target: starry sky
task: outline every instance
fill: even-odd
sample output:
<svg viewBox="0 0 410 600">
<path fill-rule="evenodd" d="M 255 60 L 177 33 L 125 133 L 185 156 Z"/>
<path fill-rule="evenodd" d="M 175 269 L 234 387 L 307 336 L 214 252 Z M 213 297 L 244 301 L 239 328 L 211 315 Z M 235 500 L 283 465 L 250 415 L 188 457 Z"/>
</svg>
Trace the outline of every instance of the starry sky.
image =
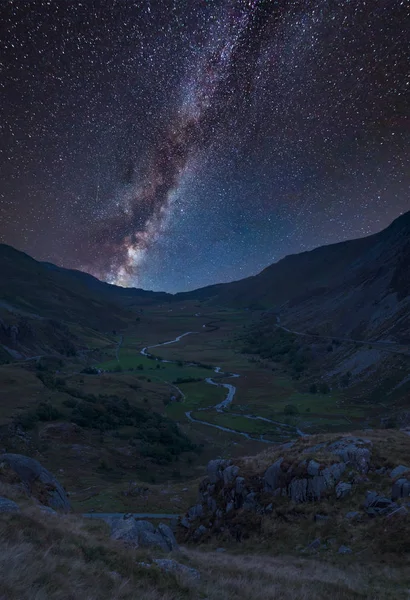
<svg viewBox="0 0 410 600">
<path fill-rule="evenodd" d="M 408 0 L 6 0 L 0 3 L 0 122 L 2 141 L 0 149 L 0 241 L 13 245 L 38 259 L 86 271 L 110 283 L 176 292 L 252 275 L 286 255 L 317 246 L 377 232 L 410 207 L 409 186 L 410 135 L 406 118 L 410 111 L 407 56 Z"/>
</svg>

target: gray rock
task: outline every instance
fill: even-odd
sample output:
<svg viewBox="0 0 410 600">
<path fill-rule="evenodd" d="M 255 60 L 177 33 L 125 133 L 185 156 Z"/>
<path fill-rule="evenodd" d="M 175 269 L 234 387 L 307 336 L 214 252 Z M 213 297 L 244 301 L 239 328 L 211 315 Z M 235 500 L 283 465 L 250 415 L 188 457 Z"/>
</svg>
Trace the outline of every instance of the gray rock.
<svg viewBox="0 0 410 600">
<path fill-rule="evenodd" d="M 346 465 L 343 463 L 335 463 L 325 468 L 321 471 L 321 475 L 325 478 L 326 486 L 328 488 L 332 488 L 340 479 L 342 475 L 346 468 Z"/>
<path fill-rule="evenodd" d="M 330 518 L 330 517 L 326 515 L 316 514 L 314 517 L 314 521 L 317 522 L 325 522 L 329 520 Z"/>
<path fill-rule="evenodd" d="M 226 508 L 226 513 L 227 513 L 231 512 L 234 508 L 234 503 L 231 501 L 227 503 Z"/>
<path fill-rule="evenodd" d="M 307 493 L 308 487 L 308 482 L 305 478 L 303 479 L 293 479 L 290 484 L 288 488 L 288 493 L 292 501 L 296 503 L 302 503 L 307 501 L 308 497 Z"/>
<path fill-rule="evenodd" d="M 216 549 L 216 552 L 221 553 L 226 552 L 226 549 L 222 547 L 220 547 Z"/>
<path fill-rule="evenodd" d="M 202 504 L 197 504 L 192 507 L 188 510 L 187 515 L 188 520 L 192 521 L 203 516 L 203 509 Z"/>
<path fill-rule="evenodd" d="M 366 497 L 364 505 L 366 511 L 369 516 L 374 516 L 386 514 L 392 511 L 397 508 L 397 504 L 393 502 L 388 498 L 380 496 L 374 491 L 368 491 Z"/>
<path fill-rule="evenodd" d="M 347 512 L 344 518 L 348 520 L 360 520 L 361 518 L 361 513 L 357 511 L 351 511 Z"/>
<path fill-rule="evenodd" d="M 339 482 L 336 486 L 336 497 L 339 499 L 343 498 L 350 494 L 352 488 L 352 484 L 344 482 Z"/>
<path fill-rule="evenodd" d="M 55 477 L 36 460 L 19 454 L 13 454 L 9 453 L 0 455 L 0 464 L 5 464 L 19 477 L 25 488 L 28 493 L 35 496 L 38 491 L 43 504 L 45 496 L 46 503 L 54 509 L 69 512 L 71 508 L 67 495 L 64 489 Z"/>
<path fill-rule="evenodd" d="M 180 524 L 187 529 L 189 529 L 191 526 L 191 524 L 188 519 L 185 516 L 181 518 Z"/>
<path fill-rule="evenodd" d="M 398 517 L 402 516 L 400 517 L 406 516 L 409 512 L 409 511 L 405 506 L 401 506 L 386 515 L 386 518 Z"/>
<path fill-rule="evenodd" d="M 246 497 L 243 506 L 244 510 L 248 510 L 250 511 L 258 509 L 257 496 L 255 492 L 250 492 Z"/>
<path fill-rule="evenodd" d="M 160 523 L 157 528 L 157 532 L 160 533 L 166 542 L 169 550 L 171 551 L 179 549 L 178 548 L 178 544 L 176 540 L 175 536 L 170 527 L 162 523 Z"/>
<path fill-rule="evenodd" d="M 217 508 L 217 504 L 215 499 L 211 497 L 208 497 L 207 502 L 207 507 L 209 511 L 213 514 L 216 512 Z"/>
<path fill-rule="evenodd" d="M 198 580 L 200 579 L 200 575 L 199 571 L 195 569 L 182 564 L 172 559 L 154 559 L 153 562 L 162 570 L 166 572 L 173 573 L 180 575 L 186 576 L 193 579 Z"/>
<path fill-rule="evenodd" d="M 265 508 L 265 513 L 271 513 L 273 510 L 273 504 L 272 503 L 268 504 Z"/>
<path fill-rule="evenodd" d="M 319 475 L 320 465 L 317 461 L 313 460 L 310 460 L 308 464 L 307 471 L 308 475 L 313 476 L 311 477 Z"/>
<path fill-rule="evenodd" d="M 235 495 L 239 497 L 243 498 L 249 493 L 245 485 L 245 479 L 242 477 L 237 477 L 235 483 Z"/>
<path fill-rule="evenodd" d="M 13 501 L 9 499 L 2 497 L 0 497 L 0 513 L 20 512 L 20 507 Z"/>
<path fill-rule="evenodd" d="M 121 519 L 116 519 L 111 522 L 111 539 L 118 540 L 131 544 L 136 547 L 155 547 L 167 552 L 179 548 L 173 534 L 169 527 L 161 523 L 156 530 L 152 523 L 142 520 L 136 520 L 133 518 L 127 520 Z"/>
<path fill-rule="evenodd" d="M 280 458 L 267 469 L 263 477 L 264 485 L 264 490 L 267 492 L 272 492 L 278 488 L 282 487 L 283 480 L 283 476 L 281 468 L 281 465 L 284 459 Z"/>
<path fill-rule="evenodd" d="M 328 487 L 327 482 L 325 477 L 321 475 L 317 475 L 307 480 L 308 484 L 307 492 L 307 496 L 309 500 L 319 500 L 326 489 Z"/>
<path fill-rule="evenodd" d="M 366 439 L 354 437 L 349 437 L 339 440 L 329 445 L 327 449 L 332 453 L 340 457 L 344 463 L 351 465 L 356 469 L 363 473 L 368 472 L 371 456 L 371 452 L 367 446 L 371 445 L 371 441 Z"/>
<path fill-rule="evenodd" d="M 410 480 L 405 478 L 401 478 L 394 482 L 392 489 L 392 500 L 396 500 L 400 498 L 410 497 Z"/>
<path fill-rule="evenodd" d="M 169 552 L 170 550 L 167 542 L 161 534 L 156 532 L 153 533 L 147 530 L 142 530 L 138 532 L 137 547 L 154 548 L 159 548 L 165 552 Z"/>
<path fill-rule="evenodd" d="M 230 460 L 220 459 L 215 459 L 217 460 L 212 460 L 208 463 L 207 468 L 207 472 L 210 482 L 214 484 L 223 479 L 223 472 L 226 467 L 230 466 L 231 462 Z"/>
<path fill-rule="evenodd" d="M 306 550 L 311 551 L 316 551 L 320 548 L 321 544 L 321 538 L 317 538 L 309 544 L 306 548 Z"/>
<path fill-rule="evenodd" d="M 205 526 L 201 525 L 195 530 L 195 537 L 198 538 L 202 537 L 208 530 Z"/>
<path fill-rule="evenodd" d="M 351 548 L 344 545 L 341 545 L 338 550 L 338 553 L 341 554 L 350 554 L 352 553 L 352 549 Z"/>
<path fill-rule="evenodd" d="M 231 466 L 226 467 L 223 472 L 223 475 L 224 485 L 227 486 L 233 483 L 235 480 L 239 472 L 239 468 L 235 465 L 231 465 Z"/>
<path fill-rule="evenodd" d="M 410 468 L 403 465 L 400 465 L 396 467 L 390 472 L 390 476 L 393 480 L 394 479 L 399 476 L 402 475 L 407 472 L 410 471 Z"/>
</svg>

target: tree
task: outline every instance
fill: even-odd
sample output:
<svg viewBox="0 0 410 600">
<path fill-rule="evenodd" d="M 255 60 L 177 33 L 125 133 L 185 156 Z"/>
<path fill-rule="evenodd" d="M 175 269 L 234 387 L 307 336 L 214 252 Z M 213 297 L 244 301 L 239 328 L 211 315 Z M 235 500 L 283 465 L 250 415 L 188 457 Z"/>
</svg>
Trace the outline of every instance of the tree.
<svg viewBox="0 0 410 600">
<path fill-rule="evenodd" d="M 290 405 L 286 405 L 284 409 L 284 414 L 287 415 L 295 415 L 299 414 L 299 410 L 298 410 L 297 406 L 289 404 Z"/>
<path fill-rule="evenodd" d="M 317 392 L 317 385 L 314 383 L 312 383 L 309 388 L 309 393 L 314 394 L 318 393 Z"/>
</svg>

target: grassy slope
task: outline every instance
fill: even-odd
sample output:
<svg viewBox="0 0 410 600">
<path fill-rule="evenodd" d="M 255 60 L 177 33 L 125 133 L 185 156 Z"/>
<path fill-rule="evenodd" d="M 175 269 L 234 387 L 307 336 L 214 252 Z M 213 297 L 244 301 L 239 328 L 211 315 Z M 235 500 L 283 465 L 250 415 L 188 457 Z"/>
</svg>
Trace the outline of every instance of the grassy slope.
<svg viewBox="0 0 410 600">
<path fill-rule="evenodd" d="M 150 562 L 152 558 L 161 556 L 161 552 L 129 548 L 109 540 L 108 529 L 104 524 L 84 521 L 73 516 L 50 515 L 42 513 L 25 499 L 17 496 L 15 491 L 2 485 L 1 494 L 14 497 L 23 508 L 20 514 L 0 514 L 0 567 L 1 571 L 0 594 L 9 600 L 31 600 L 35 598 L 47 598 L 51 600 L 76 600 L 81 597 L 90 600 L 128 600 L 139 598 L 146 600 L 197 600 L 201 598 L 211 600 L 272 600 L 300 598 L 307 600 L 327 600 L 330 594 L 336 600 L 389 600 L 407 598 L 405 567 L 361 564 L 344 558 L 337 564 L 320 560 L 258 554 L 235 554 L 187 549 L 171 557 L 188 566 L 196 568 L 200 574 L 200 580 L 163 573 L 156 566 L 149 569 L 139 566 L 139 562 Z"/>
</svg>

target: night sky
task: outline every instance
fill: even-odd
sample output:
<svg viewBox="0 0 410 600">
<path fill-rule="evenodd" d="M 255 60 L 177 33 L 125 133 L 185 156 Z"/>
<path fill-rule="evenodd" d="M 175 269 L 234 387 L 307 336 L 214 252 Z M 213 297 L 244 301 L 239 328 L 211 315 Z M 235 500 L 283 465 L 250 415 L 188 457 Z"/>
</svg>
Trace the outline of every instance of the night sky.
<svg viewBox="0 0 410 600">
<path fill-rule="evenodd" d="M 284 256 L 320 245 L 375 233 L 410 208 L 409 185 L 410 138 L 405 117 L 410 107 L 407 57 L 409 2 L 402 0 L 288 0 L 3 0 L 0 4 L 1 39 L 0 110 L 0 239 L 34 256 L 66 267 L 82 269 L 113 283 L 175 292 L 252 275 Z"/>
</svg>

